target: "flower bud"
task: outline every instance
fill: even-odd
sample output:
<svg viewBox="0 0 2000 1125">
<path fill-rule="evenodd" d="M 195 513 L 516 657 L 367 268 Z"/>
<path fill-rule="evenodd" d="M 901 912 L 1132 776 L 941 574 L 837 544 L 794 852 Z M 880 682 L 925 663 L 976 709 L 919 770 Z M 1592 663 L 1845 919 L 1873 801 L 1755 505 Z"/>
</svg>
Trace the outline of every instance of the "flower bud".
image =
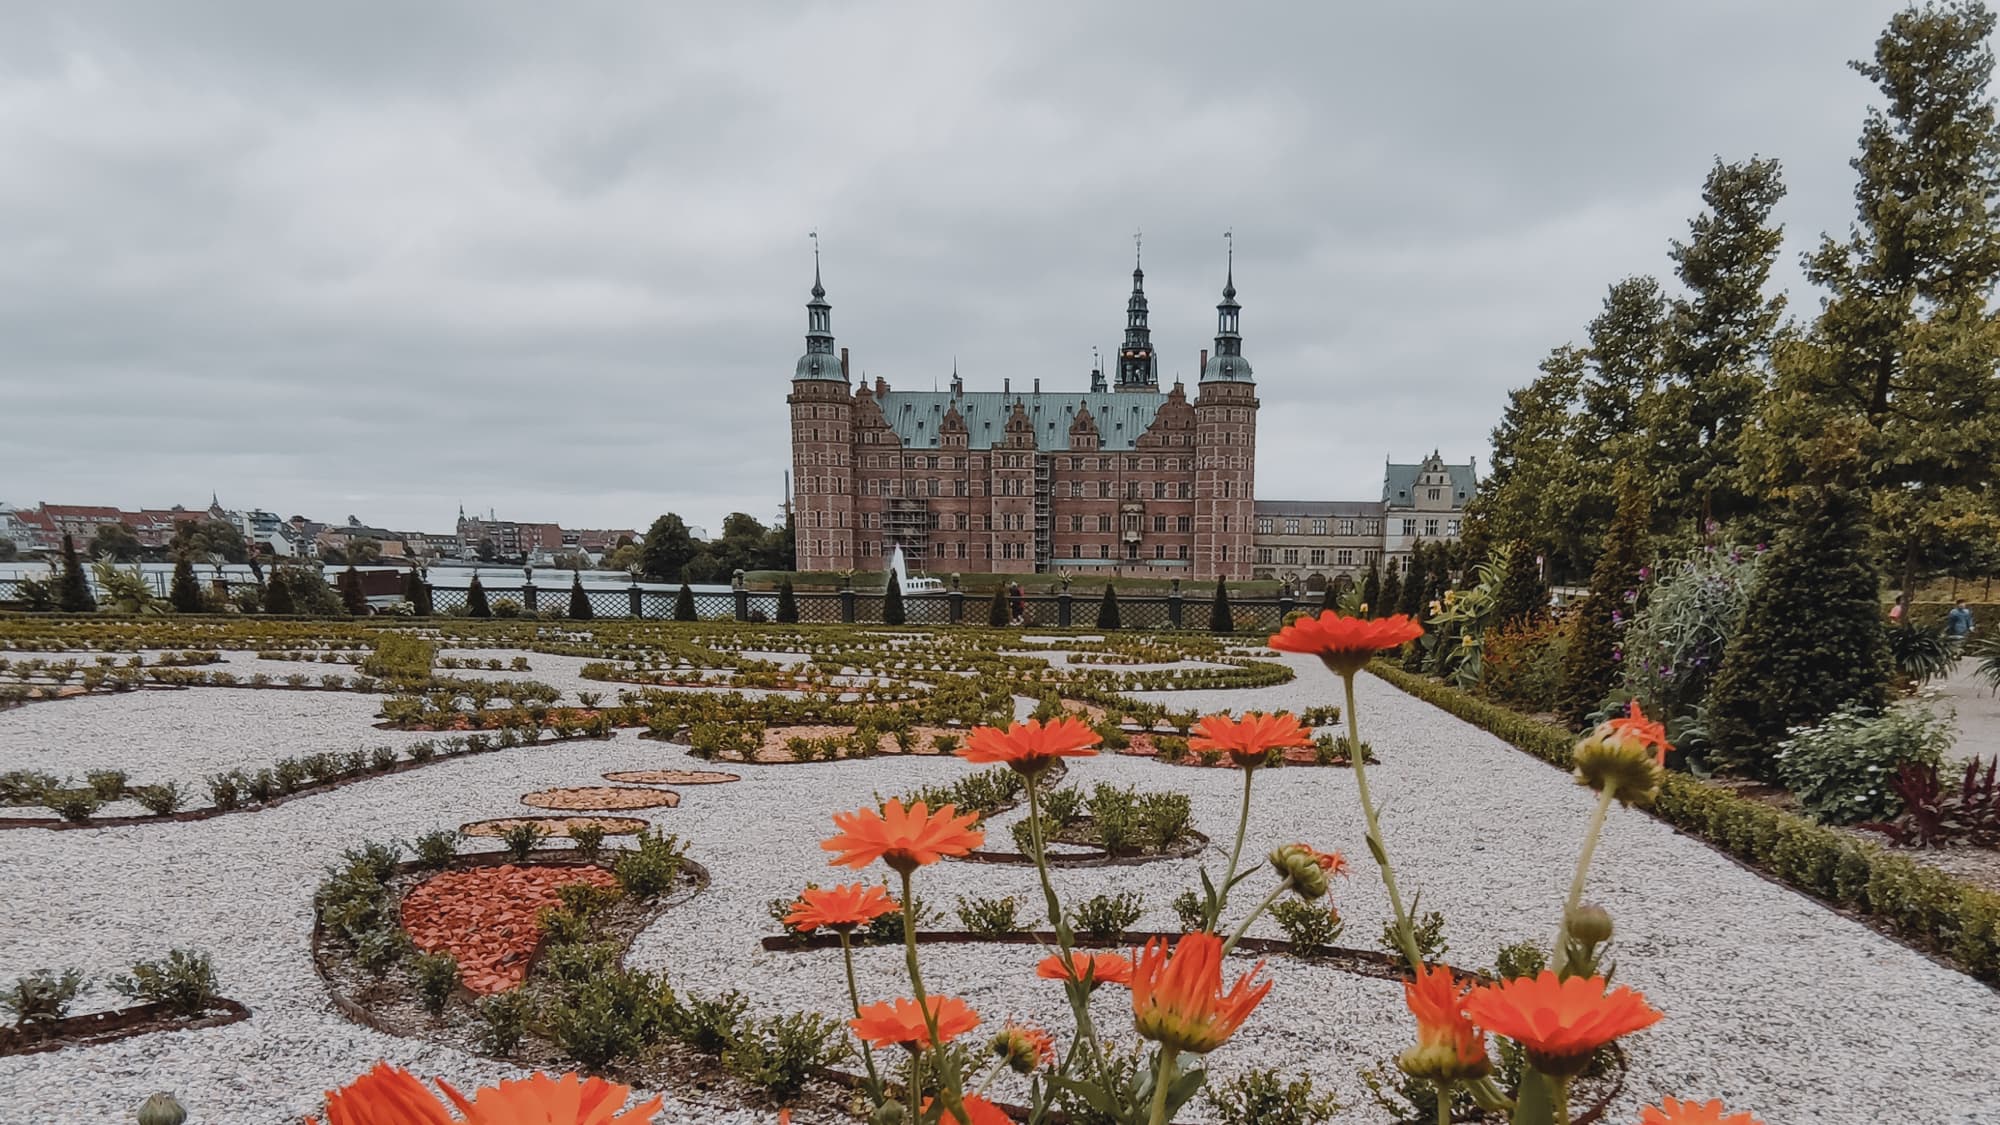
<svg viewBox="0 0 2000 1125">
<path fill-rule="evenodd" d="M 1664 780 L 1665 770 L 1643 743 L 1621 737 L 1607 737 L 1601 730 L 1578 742 L 1573 751 L 1574 776 L 1579 783 L 1600 792 L 1613 791 L 1617 799 L 1629 806 L 1646 807 L 1657 797 Z"/>
<path fill-rule="evenodd" d="M 989 1044 L 990 1053 L 1004 1061 L 1008 1068 L 1019 1074 L 1028 1074 L 1038 1066 L 1053 1061 L 1053 1044 L 1050 1035 L 1037 1029 L 1010 1024 L 994 1035 Z"/>
<path fill-rule="evenodd" d="M 1570 935 L 1587 946 L 1595 947 L 1611 940 L 1614 928 L 1610 913 L 1600 906 L 1585 904 L 1569 912 L 1567 919 L 1567 928 Z"/>
<path fill-rule="evenodd" d="M 1329 891 L 1329 876 L 1345 872 L 1345 859 L 1338 853 L 1321 853 L 1302 842 L 1280 846 L 1270 853 L 1268 859 L 1275 870 L 1301 898 L 1309 901 L 1324 897 Z"/>
<path fill-rule="evenodd" d="M 171 1093 L 160 1092 L 150 1095 L 139 1108 L 136 1115 L 138 1125 L 181 1125 L 187 1118 L 186 1112 Z"/>
</svg>

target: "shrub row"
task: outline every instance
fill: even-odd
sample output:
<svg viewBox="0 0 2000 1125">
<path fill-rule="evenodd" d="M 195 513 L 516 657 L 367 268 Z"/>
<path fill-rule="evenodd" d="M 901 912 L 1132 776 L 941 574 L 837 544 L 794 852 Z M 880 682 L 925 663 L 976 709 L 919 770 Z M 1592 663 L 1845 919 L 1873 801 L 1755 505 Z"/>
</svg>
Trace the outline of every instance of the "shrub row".
<svg viewBox="0 0 2000 1125">
<path fill-rule="evenodd" d="M 1870 917 L 1912 945 L 1942 957 L 1978 980 L 2000 984 L 2000 896 L 1906 857 L 1857 840 L 1837 830 L 1678 773 L 1671 773 L 1652 812 L 1665 822 L 1736 857 L 1771 878 L 1817 898 Z M 1575 736 L 1563 728 L 1524 716 L 1454 688 L 1377 661 L 1370 670 L 1396 687 L 1477 726 L 1551 764 L 1568 770 Z"/>
</svg>

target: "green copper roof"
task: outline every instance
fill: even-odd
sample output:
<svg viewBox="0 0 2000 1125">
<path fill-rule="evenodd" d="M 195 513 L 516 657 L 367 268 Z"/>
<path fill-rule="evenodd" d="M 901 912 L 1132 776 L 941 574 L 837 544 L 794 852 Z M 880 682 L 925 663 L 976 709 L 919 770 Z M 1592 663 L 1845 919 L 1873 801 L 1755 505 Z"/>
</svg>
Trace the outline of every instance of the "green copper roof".
<svg viewBox="0 0 2000 1125">
<path fill-rule="evenodd" d="M 1079 407 L 1087 405 L 1096 425 L 1103 450 L 1130 450 L 1151 424 L 1168 394 L 1149 392 L 1008 392 L 888 391 L 877 399 L 883 415 L 907 448 L 937 448 L 939 430 L 949 409 L 955 404 L 966 425 L 971 449 L 985 449 L 1001 443 L 1014 403 L 1019 401 L 1034 427 L 1036 447 L 1044 451 L 1069 449 L 1069 430 Z"/>
</svg>

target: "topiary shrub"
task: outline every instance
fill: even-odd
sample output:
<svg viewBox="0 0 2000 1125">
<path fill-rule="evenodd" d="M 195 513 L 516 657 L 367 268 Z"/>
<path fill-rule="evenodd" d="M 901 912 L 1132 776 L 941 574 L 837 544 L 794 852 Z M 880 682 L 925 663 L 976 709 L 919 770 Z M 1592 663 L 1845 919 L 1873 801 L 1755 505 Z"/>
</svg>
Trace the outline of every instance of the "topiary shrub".
<svg viewBox="0 0 2000 1125">
<path fill-rule="evenodd" d="M 680 586 L 676 596 L 672 618 L 677 621 L 691 622 L 698 620 L 695 602 L 691 587 L 684 581 Z"/>
<path fill-rule="evenodd" d="M 347 613 L 351 616 L 366 616 L 369 612 L 369 606 L 362 588 L 360 575 L 353 565 L 349 564 L 342 572 L 339 578 L 339 587 L 341 599 Z"/>
<path fill-rule="evenodd" d="M 1373 616 L 1386 616 L 1400 611 L 1399 604 L 1402 598 L 1403 588 L 1399 569 L 1392 564 L 1382 578 L 1380 600 L 1373 612 Z"/>
<path fill-rule="evenodd" d="M 1005 584 L 996 585 L 989 607 L 989 625 L 996 628 L 1004 628 L 1010 625 L 1011 617 Z"/>
<path fill-rule="evenodd" d="M 1218 578 L 1211 608 L 1209 628 L 1212 633 L 1225 634 L 1234 633 L 1234 622 L 1225 582 Z"/>
<path fill-rule="evenodd" d="M 1374 617 L 1383 615 L 1382 600 L 1384 593 L 1383 581 L 1379 564 L 1370 562 L 1361 584 L 1362 612 L 1363 616 Z M 1338 598 L 1331 583 L 1327 595 L 1329 599 Z M 1325 607 L 1334 608 L 1333 602 L 1329 601 Z"/>
<path fill-rule="evenodd" d="M 787 578 L 779 583 L 775 616 L 776 622 L 790 624 L 799 622 L 799 613 L 793 583 Z"/>
<path fill-rule="evenodd" d="M 1107 583 L 1099 606 L 1096 627 L 1105 630 L 1115 630 L 1121 628 L 1120 609 L 1113 584 Z"/>
<path fill-rule="evenodd" d="M 574 573 L 567 611 L 568 618 L 572 620 L 590 620 L 594 618 L 594 611 L 590 601 L 581 584 L 581 576 L 579 571 Z"/>
<path fill-rule="evenodd" d="M 1770 779 L 1777 745 L 1792 728 L 1816 726 L 1846 703 L 1868 712 L 1886 705 L 1890 660 L 1878 576 L 1869 549 L 1870 522 L 1864 504 L 1847 494 L 1827 491 L 1798 513 L 1796 522 L 1783 532 L 1761 564 L 1761 574 L 1749 596 L 1740 627 L 1729 644 L 1708 701 L 1710 743 L 1718 760 L 1742 772 Z"/>
<path fill-rule="evenodd" d="M 169 602 L 176 613 L 200 613 L 204 609 L 200 587 L 195 576 L 191 559 L 183 555 L 175 561 L 170 587 Z"/>
<path fill-rule="evenodd" d="M 412 608 L 413 614 L 417 616 L 430 616 L 434 609 L 428 585 L 419 571 L 411 569 L 404 574 L 402 597 Z"/>
<path fill-rule="evenodd" d="M 889 575 L 883 601 L 883 622 L 888 625 L 902 625 L 906 623 L 906 618 L 900 581 L 897 575 L 892 571 Z"/>
<path fill-rule="evenodd" d="M 1595 565 L 1587 595 L 1574 618 L 1560 692 L 1560 713 L 1573 725 L 1581 724 L 1620 680 L 1618 641 L 1621 624 L 1632 615 L 1644 557 L 1650 505 L 1643 488 L 1628 474 L 1620 480 L 1618 507 L 1607 533 L 1605 547 Z"/>
<path fill-rule="evenodd" d="M 1508 548 L 1495 596 L 1492 623 L 1495 628 L 1530 625 L 1547 615 L 1547 594 L 1540 571 L 1540 561 L 1531 545 L 1524 540 L 1516 540 Z"/>
<path fill-rule="evenodd" d="M 97 610 L 96 602 L 71 535 L 66 533 L 63 538 L 61 571 L 56 591 L 56 608 L 64 612 L 88 613 Z"/>
<path fill-rule="evenodd" d="M 468 585 L 466 599 L 466 612 L 469 617 L 478 618 L 491 618 L 493 615 L 485 589 L 476 572 Z"/>
</svg>

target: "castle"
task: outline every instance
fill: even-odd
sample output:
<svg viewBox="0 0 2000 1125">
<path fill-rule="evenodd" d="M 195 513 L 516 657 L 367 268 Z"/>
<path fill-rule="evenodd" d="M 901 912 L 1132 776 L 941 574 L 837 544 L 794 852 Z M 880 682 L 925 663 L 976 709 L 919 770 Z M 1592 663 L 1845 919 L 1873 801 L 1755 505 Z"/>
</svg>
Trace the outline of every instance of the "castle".
<svg viewBox="0 0 2000 1125">
<path fill-rule="evenodd" d="M 1192 399 L 1180 382 L 1162 392 L 1149 326 L 1143 270 L 1136 262 L 1113 386 L 1094 370 L 1088 392 L 1043 391 L 1037 378 L 1031 390 L 967 391 L 955 371 L 948 391 L 896 391 L 884 380 L 852 385 L 845 348 L 836 349 L 816 253 L 804 353 L 798 359 L 789 396 L 798 570 L 880 570 L 898 545 L 914 570 L 951 571 L 1247 579 L 1253 573 L 1253 501 L 1257 400 L 1251 365 L 1242 352 L 1232 253 L 1218 311 L 1213 353 L 1203 351 L 1200 379 Z"/>
</svg>

